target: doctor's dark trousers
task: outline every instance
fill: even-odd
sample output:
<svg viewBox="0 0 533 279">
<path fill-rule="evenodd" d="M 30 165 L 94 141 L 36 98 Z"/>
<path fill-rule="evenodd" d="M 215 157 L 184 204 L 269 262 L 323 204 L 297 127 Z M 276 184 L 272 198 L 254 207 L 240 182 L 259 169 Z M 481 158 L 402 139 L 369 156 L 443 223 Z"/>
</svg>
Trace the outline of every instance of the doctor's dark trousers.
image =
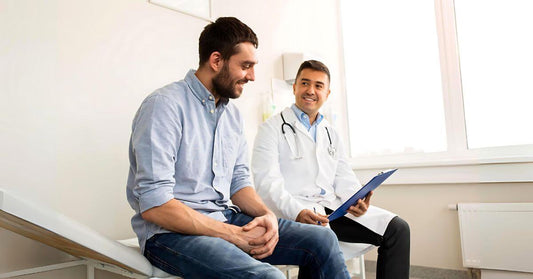
<svg viewBox="0 0 533 279">
<path fill-rule="evenodd" d="M 383 236 L 376 233 L 362 225 L 344 216 L 331 222 L 330 225 L 340 241 L 355 243 L 366 243 L 378 246 L 378 255 L 376 277 L 378 279 L 409 279 L 410 254 L 410 229 L 408 223 L 398 216 L 394 217 L 389 223 Z M 326 207 L 326 214 L 331 214 L 333 211 Z"/>
</svg>

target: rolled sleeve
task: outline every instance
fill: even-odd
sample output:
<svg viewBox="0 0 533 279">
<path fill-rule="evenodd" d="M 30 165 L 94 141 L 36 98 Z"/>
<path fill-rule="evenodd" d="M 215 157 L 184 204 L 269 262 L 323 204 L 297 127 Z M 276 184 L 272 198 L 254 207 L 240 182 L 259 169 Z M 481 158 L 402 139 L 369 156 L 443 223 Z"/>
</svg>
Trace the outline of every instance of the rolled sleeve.
<svg viewBox="0 0 533 279">
<path fill-rule="evenodd" d="M 153 188 L 148 191 L 143 193 L 139 198 L 139 205 L 141 213 L 145 211 L 154 207 L 160 206 L 165 203 L 173 199 L 174 198 L 172 190 L 172 187 L 159 187 L 157 188 Z"/>
<path fill-rule="evenodd" d="M 242 188 L 253 185 L 250 177 L 250 169 L 248 163 L 248 146 L 245 138 L 242 133 L 239 139 L 240 142 L 236 162 L 233 170 L 233 174 L 231 182 L 230 193 L 230 197 Z"/>
<path fill-rule="evenodd" d="M 139 112 L 132 135 L 131 144 L 136 164 L 135 185 L 133 188 L 134 195 L 139 199 L 139 211 L 143 212 L 153 207 L 159 206 L 174 198 L 173 189 L 175 182 L 174 176 L 175 172 L 175 165 L 177 146 L 181 136 L 179 118 L 175 107 L 164 96 L 154 95 L 153 97 L 146 100 L 143 104 Z"/>
</svg>

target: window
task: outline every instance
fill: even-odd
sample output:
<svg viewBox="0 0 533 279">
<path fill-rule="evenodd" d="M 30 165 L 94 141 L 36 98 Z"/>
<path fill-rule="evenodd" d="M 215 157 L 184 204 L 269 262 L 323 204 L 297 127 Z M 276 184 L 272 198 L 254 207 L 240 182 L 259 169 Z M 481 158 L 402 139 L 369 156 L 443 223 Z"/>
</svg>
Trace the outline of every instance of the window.
<svg viewBox="0 0 533 279">
<path fill-rule="evenodd" d="M 490 1 L 476 0 L 413 0 L 405 1 L 383 0 L 366 1 L 354 0 L 340 0 L 340 10 L 344 56 L 345 84 L 350 134 L 350 147 L 354 167 L 358 169 L 382 169 L 386 167 L 425 168 L 439 167 L 449 172 L 462 171 L 451 166 L 468 166 L 468 172 L 477 174 L 476 181 L 533 181 L 533 129 L 529 128 L 533 115 L 533 84 L 530 80 L 533 75 L 533 40 L 531 36 L 533 2 L 526 0 Z M 518 167 L 496 178 L 495 164 Z"/>
<path fill-rule="evenodd" d="M 462 82 L 468 145 L 469 148 L 475 148 L 529 144 L 533 143 L 533 130 L 528 122 L 533 121 L 533 84 L 530 80 L 533 76 L 533 39 L 531 35 L 533 26 L 533 18 L 530 14 L 533 10 L 533 2 L 526 0 L 498 1 L 468 0 L 455 0 L 455 6 L 459 46 Z"/>
<path fill-rule="evenodd" d="M 446 150 L 446 138 L 437 34 L 435 26 L 434 9 L 433 3 L 427 0 L 413 1 L 349 1 L 342 1 L 342 15 L 344 30 L 344 54 L 346 61 L 345 69 L 347 78 L 347 98 L 349 105 L 351 151 L 353 156 L 381 155 L 394 153 L 433 152 Z"/>
</svg>

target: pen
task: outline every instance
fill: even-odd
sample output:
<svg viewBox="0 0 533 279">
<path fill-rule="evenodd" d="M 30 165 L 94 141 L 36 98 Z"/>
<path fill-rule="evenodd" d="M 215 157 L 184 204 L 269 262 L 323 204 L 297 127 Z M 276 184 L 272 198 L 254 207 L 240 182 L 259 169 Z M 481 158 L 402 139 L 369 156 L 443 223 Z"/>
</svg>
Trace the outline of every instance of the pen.
<svg viewBox="0 0 533 279">
<path fill-rule="evenodd" d="M 314 213 L 317 214 L 316 209 L 317 208 L 313 207 Z M 318 225 L 321 225 L 321 223 L 322 222 L 318 221 Z"/>
</svg>

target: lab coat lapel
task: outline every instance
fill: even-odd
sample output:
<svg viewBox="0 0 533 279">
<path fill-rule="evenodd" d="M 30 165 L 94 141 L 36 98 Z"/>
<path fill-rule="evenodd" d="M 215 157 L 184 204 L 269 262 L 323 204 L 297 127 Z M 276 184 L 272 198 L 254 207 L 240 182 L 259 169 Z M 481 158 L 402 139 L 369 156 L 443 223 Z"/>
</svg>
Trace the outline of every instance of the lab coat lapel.
<svg viewBox="0 0 533 279">
<path fill-rule="evenodd" d="M 297 159 L 301 158 L 301 154 L 298 152 L 300 152 L 298 148 L 299 144 L 297 141 L 298 141 L 298 136 L 293 133 L 292 130 L 288 129 L 287 129 L 286 133 L 282 136 L 284 136 L 287 143 L 291 152 L 291 155 L 292 159 Z"/>
<path fill-rule="evenodd" d="M 283 135 L 288 145 L 292 155 L 292 159 L 297 159 L 301 158 L 301 150 L 297 149 L 301 147 L 301 143 L 298 142 L 299 140 L 298 132 L 294 121 L 295 118 L 294 113 L 290 108 L 286 109 L 282 112 L 282 113 L 287 123 L 291 125 L 295 130 L 296 134 L 294 134 L 292 130 L 289 127 L 285 126 L 285 134 Z"/>
<path fill-rule="evenodd" d="M 329 142 L 325 128 L 327 124 L 327 120 L 325 119 L 324 119 L 317 125 L 316 130 L 317 128 L 316 138 L 316 142 L 317 146 L 320 146 L 320 148 L 325 148 L 323 147 L 329 146 Z"/>
<path fill-rule="evenodd" d="M 327 152 L 327 147 L 329 147 L 329 142 L 326 131 L 325 127 L 329 127 L 327 124 L 327 120 L 323 119 L 317 126 L 315 156 L 316 156 L 318 169 L 319 170 L 315 181 L 317 186 L 321 187 L 324 191 L 332 193 L 330 192 L 334 190 L 327 186 L 330 185 L 333 178 L 335 174 L 335 164 L 332 164 L 331 158 Z"/>
</svg>

